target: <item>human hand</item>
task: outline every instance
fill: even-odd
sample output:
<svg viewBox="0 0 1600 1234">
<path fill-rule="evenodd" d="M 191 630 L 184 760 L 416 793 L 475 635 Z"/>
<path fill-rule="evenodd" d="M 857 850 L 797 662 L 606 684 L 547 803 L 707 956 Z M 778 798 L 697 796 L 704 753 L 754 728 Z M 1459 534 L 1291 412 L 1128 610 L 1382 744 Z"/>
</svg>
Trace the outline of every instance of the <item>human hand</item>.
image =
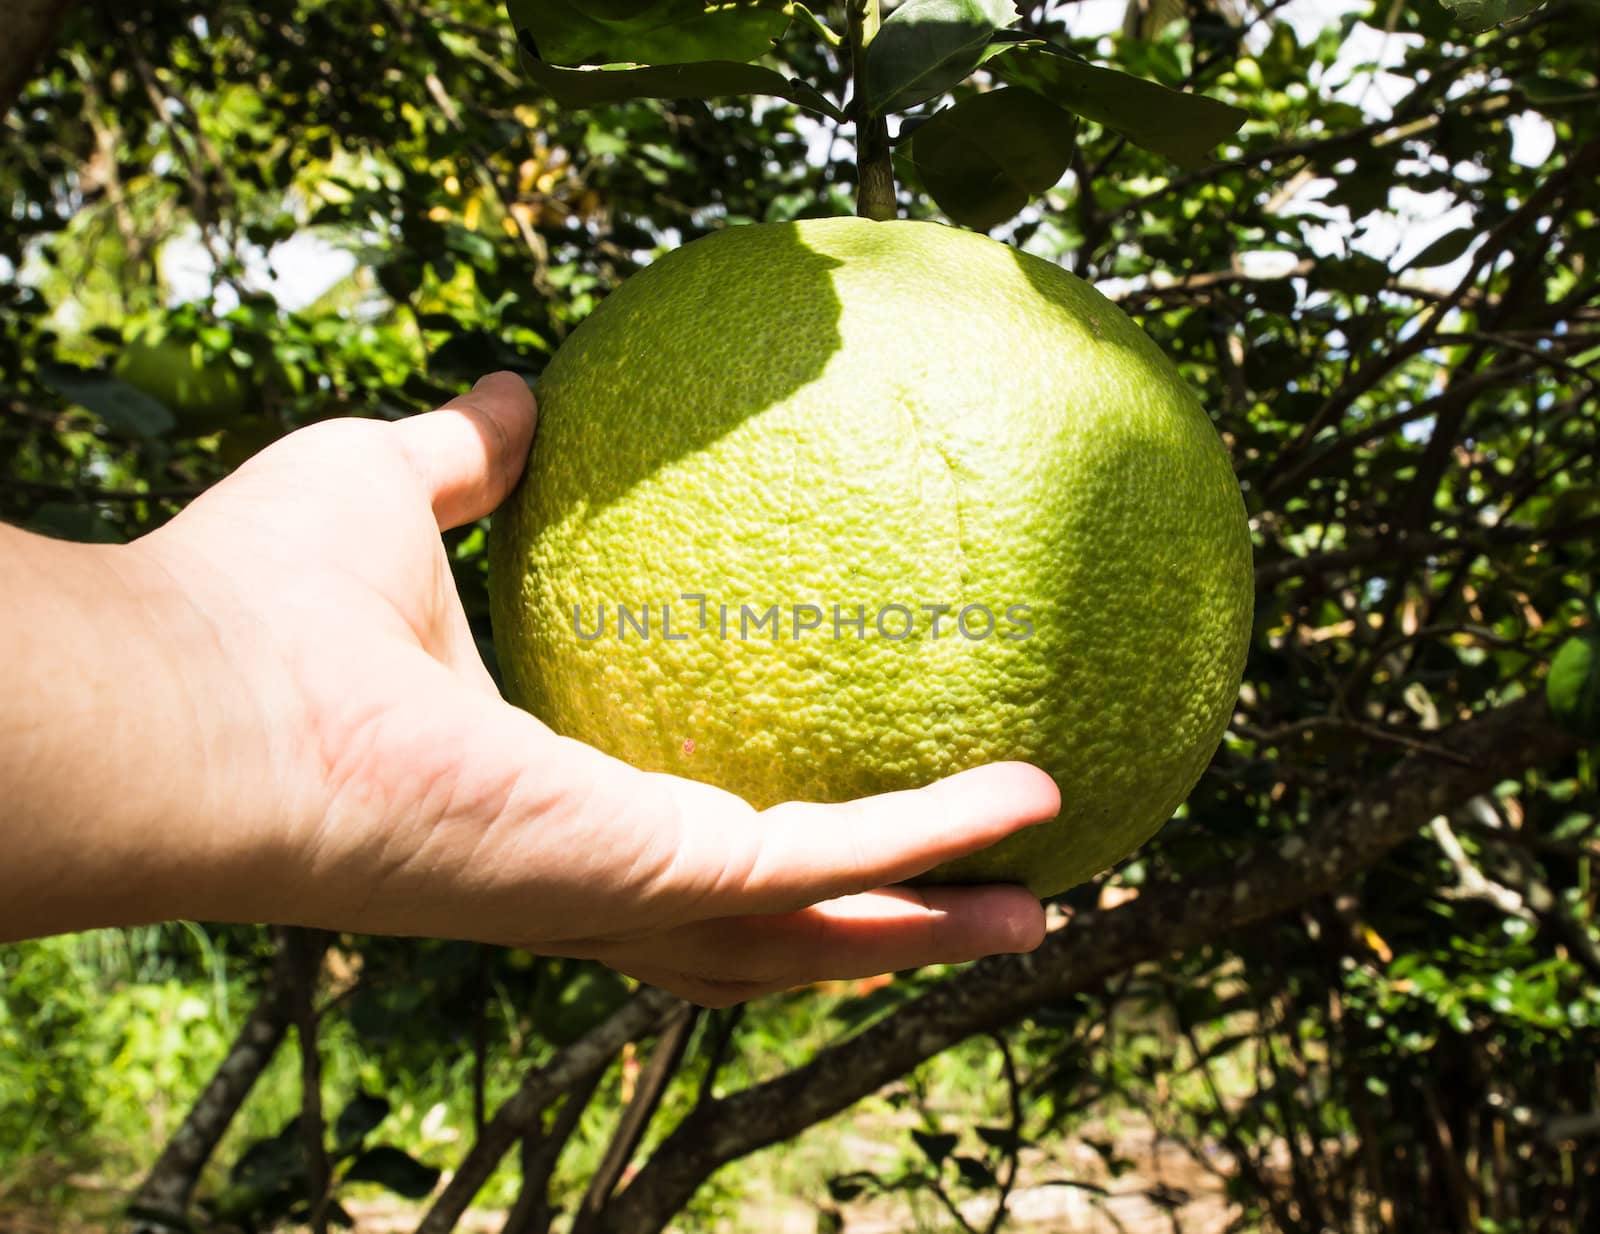
<svg viewBox="0 0 1600 1234">
<path fill-rule="evenodd" d="M 185 874 L 168 882 L 183 901 L 156 914 L 291 923 L 367 932 L 464 938 L 598 960 L 699 1002 L 720 1004 L 803 983 L 1033 948 L 1044 935 L 1041 906 L 1014 886 L 897 888 L 891 885 L 1057 813 L 1060 797 L 1046 774 L 1022 763 L 981 766 L 922 789 L 834 805 L 788 804 L 758 812 L 732 794 L 683 778 L 640 771 L 556 733 L 500 698 L 475 648 L 438 532 L 489 514 L 515 485 L 534 431 L 535 403 L 519 377 L 497 373 L 443 410 L 393 424 L 337 419 L 301 430 L 257 456 L 160 530 L 124 550 L 117 570 L 145 604 L 182 606 L 163 628 L 191 632 L 184 694 L 199 723 L 191 780 L 167 795 L 162 825 L 178 839 L 165 849 Z"/>
</svg>

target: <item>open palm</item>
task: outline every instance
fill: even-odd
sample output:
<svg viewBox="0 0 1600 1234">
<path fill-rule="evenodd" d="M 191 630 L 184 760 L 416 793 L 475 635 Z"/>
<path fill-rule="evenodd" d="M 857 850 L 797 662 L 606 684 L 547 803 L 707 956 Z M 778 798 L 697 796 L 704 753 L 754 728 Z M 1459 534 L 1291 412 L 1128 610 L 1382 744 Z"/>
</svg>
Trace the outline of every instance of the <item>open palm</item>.
<svg viewBox="0 0 1600 1234">
<path fill-rule="evenodd" d="M 498 373 L 444 409 L 395 424 L 339 419 L 301 430 L 260 455 L 142 544 L 218 633 L 218 652 L 260 725 L 259 766 L 229 771 L 271 806 L 254 825 L 280 827 L 245 896 L 253 913 L 278 921 L 370 932 L 460 937 L 596 959 L 701 1002 L 723 1003 L 800 983 L 1031 948 L 1043 937 L 1038 901 L 1017 886 L 900 888 L 890 886 L 1057 813 L 1060 799 L 1048 775 L 1024 764 L 990 764 L 916 790 L 831 805 L 792 803 L 759 812 L 732 794 L 679 777 L 643 772 L 560 735 L 500 698 L 476 651 L 438 532 L 489 514 L 514 486 L 534 432 L 535 404 L 520 378 Z"/>
</svg>

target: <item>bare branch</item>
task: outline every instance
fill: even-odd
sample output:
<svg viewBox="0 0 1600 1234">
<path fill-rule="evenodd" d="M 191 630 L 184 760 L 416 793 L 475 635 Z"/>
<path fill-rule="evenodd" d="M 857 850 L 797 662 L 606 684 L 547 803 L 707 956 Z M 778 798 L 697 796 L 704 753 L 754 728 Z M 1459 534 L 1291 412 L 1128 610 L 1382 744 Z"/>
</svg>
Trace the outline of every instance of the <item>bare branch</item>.
<svg viewBox="0 0 1600 1234">
<path fill-rule="evenodd" d="M 1490 904 L 1505 915 L 1532 922 L 1532 916 L 1517 893 L 1487 878 L 1470 859 L 1444 816 L 1439 816 L 1429 823 L 1429 832 L 1449 862 L 1457 877 L 1457 887 L 1446 893 L 1448 898 L 1481 900 Z"/>
</svg>

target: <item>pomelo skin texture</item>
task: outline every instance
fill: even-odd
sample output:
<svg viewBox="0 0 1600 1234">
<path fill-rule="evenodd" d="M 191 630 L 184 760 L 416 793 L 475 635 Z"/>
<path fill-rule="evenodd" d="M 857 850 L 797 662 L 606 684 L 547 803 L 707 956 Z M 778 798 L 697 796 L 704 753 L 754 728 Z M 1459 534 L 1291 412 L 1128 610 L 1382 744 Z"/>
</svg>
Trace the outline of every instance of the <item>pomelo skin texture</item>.
<svg viewBox="0 0 1600 1234">
<path fill-rule="evenodd" d="M 1056 778 L 1065 804 L 1059 818 L 929 874 L 929 881 L 1018 882 L 1045 896 L 1085 880 L 1133 850 L 1164 824 L 1207 766 L 1230 716 L 1247 651 L 1253 594 L 1250 540 L 1241 495 L 1219 436 L 1169 360 L 1118 308 L 1068 272 L 975 234 L 929 223 L 842 219 L 740 227 L 690 243 L 626 281 L 563 344 L 539 383 L 540 424 L 523 483 L 493 519 L 489 580 L 496 645 L 509 696 L 554 728 L 641 767 L 710 781 L 762 807 L 793 799 L 835 801 L 914 786 L 990 760 L 1030 760 Z"/>
</svg>

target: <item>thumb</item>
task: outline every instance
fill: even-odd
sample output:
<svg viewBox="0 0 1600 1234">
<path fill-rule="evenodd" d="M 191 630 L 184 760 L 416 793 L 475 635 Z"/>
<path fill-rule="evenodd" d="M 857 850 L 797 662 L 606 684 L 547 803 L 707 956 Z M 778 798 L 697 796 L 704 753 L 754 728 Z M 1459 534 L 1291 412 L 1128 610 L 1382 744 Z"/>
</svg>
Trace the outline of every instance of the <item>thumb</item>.
<svg viewBox="0 0 1600 1234">
<path fill-rule="evenodd" d="M 524 379 L 513 372 L 497 372 L 481 378 L 468 393 L 457 397 L 439 409 L 397 423 L 393 427 L 400 444 L 427 488 L 439 528 L 444 531 L 487 515 L 504 500 L 520 477 L 530 448 L 537 417 L 536 401 Z"/>
</svg>

